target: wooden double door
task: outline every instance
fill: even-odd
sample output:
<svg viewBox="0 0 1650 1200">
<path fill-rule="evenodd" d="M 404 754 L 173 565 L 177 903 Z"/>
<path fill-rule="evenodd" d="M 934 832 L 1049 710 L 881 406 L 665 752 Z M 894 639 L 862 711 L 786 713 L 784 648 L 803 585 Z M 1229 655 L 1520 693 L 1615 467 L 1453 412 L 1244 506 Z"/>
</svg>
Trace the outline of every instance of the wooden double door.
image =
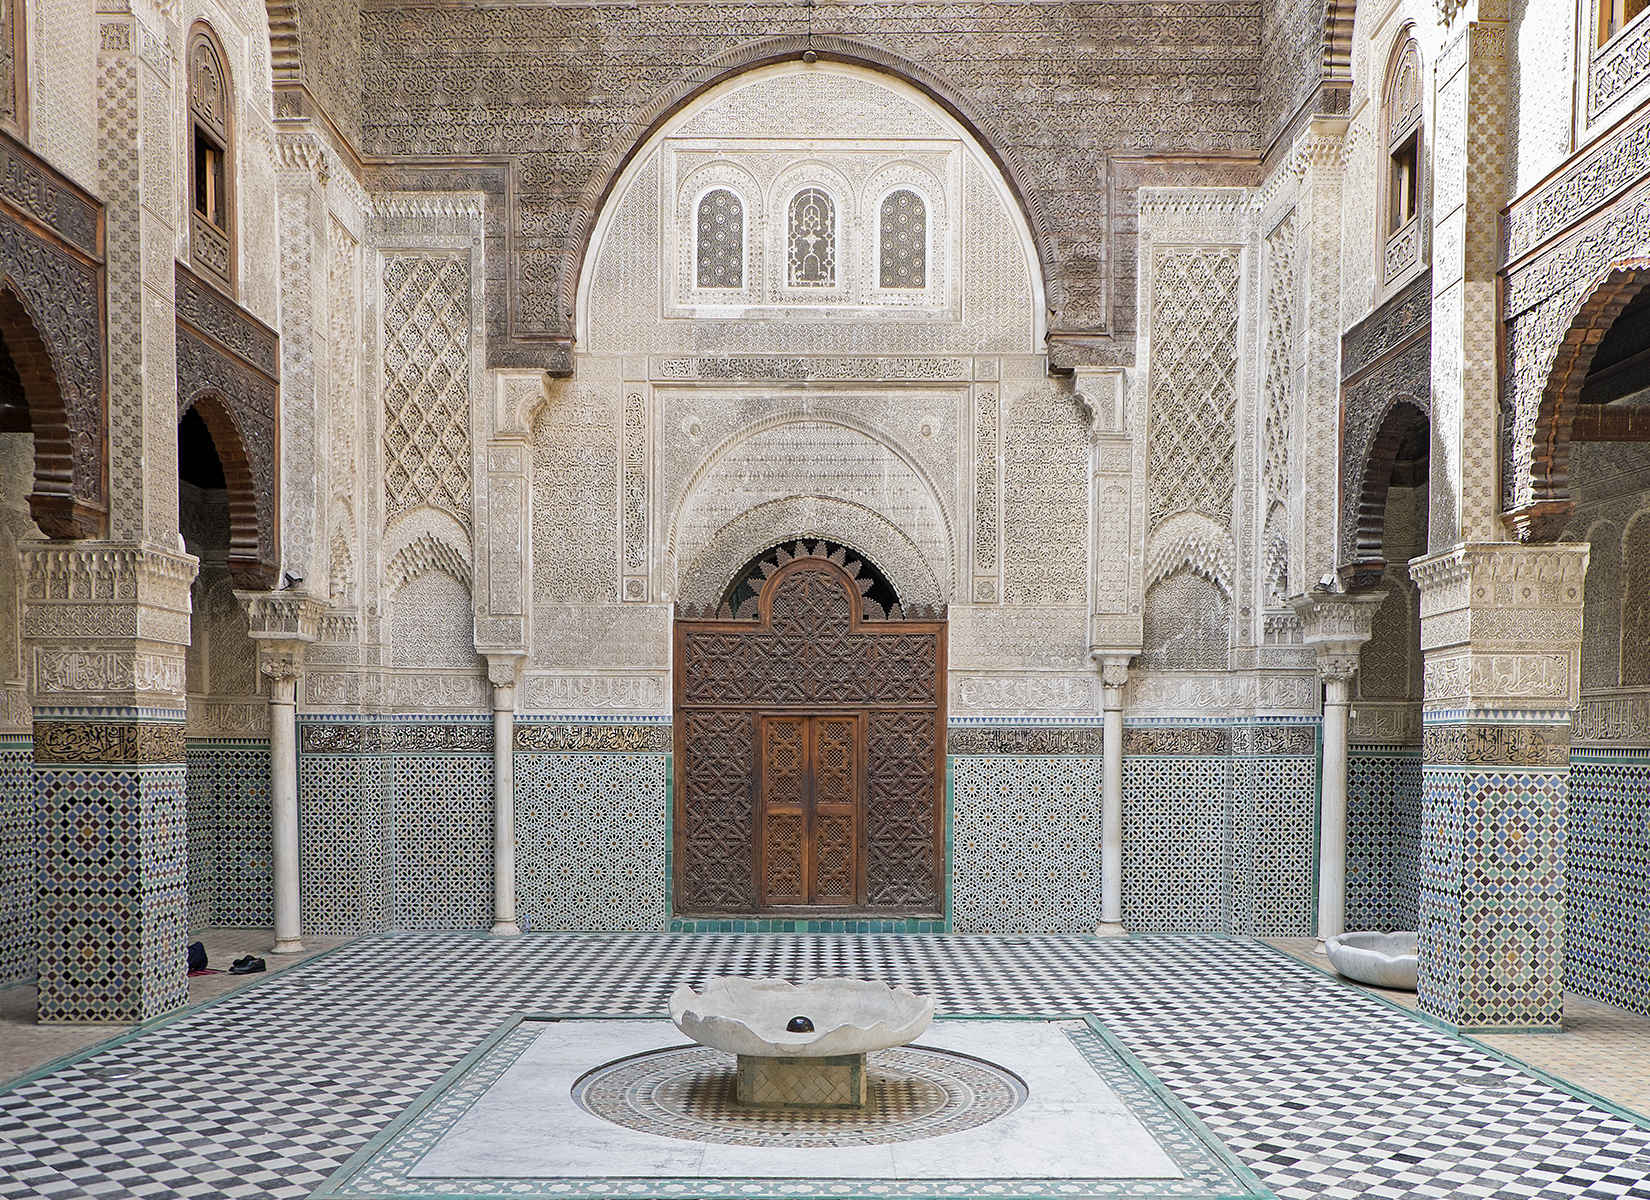
<svg viewBox="0 0 1650 1200">
<path fill-rule="evenodd" d="M 862 714 L 785 714 L 760 714 L 760 795 L 758 860 L 759 904 L 765 908 L 799 905 L 856 906 L 864 904 L 863 852 L 865 756 L 864 720 Z"/>
</svg>

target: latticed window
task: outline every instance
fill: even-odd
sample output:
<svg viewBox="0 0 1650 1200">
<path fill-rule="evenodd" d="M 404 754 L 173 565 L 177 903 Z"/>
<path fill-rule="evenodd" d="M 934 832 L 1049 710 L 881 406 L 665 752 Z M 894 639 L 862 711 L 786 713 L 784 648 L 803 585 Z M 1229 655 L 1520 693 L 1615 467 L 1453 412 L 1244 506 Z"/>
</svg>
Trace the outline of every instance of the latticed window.
<svg viewBox="0 0 1650 1200">
<path fill-rule="evenodd" d="M 0 0 L 0 125 L 23 137 L 27 136 L 26 21 L 24 14 L 24 0 Z"/>
<path fill-rule="evenodd" d="M 927 232 L 926 206 L 921 197 L 911 190 L 903 189 L 892 192 L 882 200 L 879 216 L 880 241 L 878 278 L 880 287 L 886 289 L 920 289 L 926 287 L 926 254 Z"/>
<path fill-rule="evenodd" d="M 828 287 L 835 285 L 836 234 L 834 203 L 822 189 L 810 187 L 799 191 L 789 202 L 787 226 L 788 260 L 788 281 L 791 286 L 808 287 Z"/>
<path fill-rule="evenodd" d="M 1422 87 L 1420 60 L 1415 41 L 1412 37 L 1400 47 L 1389 72 L 1384 109 L 1389 160 L 1387 225 L 1389 233 L 1406 224 L 1418 214 L 1420 203 Z"/>
<path fill-rule="evenodd" d="M 743 286 L 744 237 L 743 232 L 743 204 L 735 193 L 727 189 L 716 189 L 706 194 L 699 202 L 696 220 L 697 257 L 696 264 L 696 283 L 699 288 L 739 288 Z"/>
<path fill-rule="evenodd" d="M 190 222 L 191 262 L 204 273 L 230 288 L 233 280 L 232 235 L 232 95 L 221 49 L 207 26 L 197 23 L 189 44 L 190 176 L 191 207 Z"/>
</svg>

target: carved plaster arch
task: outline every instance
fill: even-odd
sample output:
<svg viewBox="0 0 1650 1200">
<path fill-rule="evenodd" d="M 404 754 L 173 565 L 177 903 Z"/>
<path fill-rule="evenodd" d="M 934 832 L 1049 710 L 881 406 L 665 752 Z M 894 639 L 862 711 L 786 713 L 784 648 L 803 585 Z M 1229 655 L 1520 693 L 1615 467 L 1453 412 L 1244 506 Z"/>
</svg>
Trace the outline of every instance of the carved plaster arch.
<svg viewBox="0 0 1650 1200">
<path fill-rule="evenodd" d="M 956 535 L 939 487 L 926 469 L 891 434 L 852 414 L 832 409 L 790 408 L 743 427 L 716 446 L 694 470 L 675 498 L 665 545 L 668 562 L 687 562 L 692 548 L 684 545 L 684 519 L 693 512 L 696 500 L 705 493 L 710 482 L 734 452 L 758 436 L 791 424 L 820 424 L 837 426 L 854 432 L 890 454 L 917 479 L 925 506 L 930 510 L 940 532 L 939 543 L 923 554 L 931 578 L 948 580 L 946 592 L 957 571 Z M 839 537 L 827 530 L 792 530 L 781 534 L 775 541 L 805 533 L 856 546 L 853 537 Z M 812 481 L 798 477 L 797 498 L 828 499 L 813 496 Z M 845 501 L 867 512 L 874 511 L 859 504 Z M 916 545 L 915 539 L 902 532 L 902 537 Z M 766 547 L 753 547 L 752 555 Z"/>
<path fill-rule="evenodd" d="M 472 570 L 466 556 L 457 548 L 433 535 L 424 534 L 405 545 L 393 555 L 386 565 L 384 574 L 386 589 L 392 594 L 419 577 L 431 571 L 440 571 L 468 587 L 472 585 Z"/>
<path fill-rule="evenodd" d="M 179 420 L 192 410 L 198 413 L 206 426 L 223 469 L 227 493 L 229 531 L 228 568 L 236 586 L 248 590 L 275 588 L 278 576 L 274 497 L 256 484 L 260 473 L 228 399 L 214 388 L 201 388 L 180 400 Z"/>
<path fill-rule="evenodd" d="M 1375 432 L 1363 455 L 1359 476 L 1347 481 L 1342 503 L 1355 505 L 1353 562 L 1341 571 L 1350 590 L 1363 590 L 1381 586 L 1385 569 L 1384 550 L 1387 501 L 1397 454 L 1407 436 L 1418 427 L 1431 428 L 1427 405 L 1414 396 L 1402 395 L 1389 400 L 1374 428 Z"/>
<path fill-rule="evenodd" d="M 754 71 L 784 63 L 821 61 L 860 67 L 914 89 L 960 126 L 966 141 L 987 157 L 1011 200 L 1010 210 L 1019 218 L 1035 262 L 1033 285 L 1041 299 L 1035 327 L 1046 337 L 1062 306 L 1054 237 L 1040 203 L 1006 137 L 968 101 L 933 72 L 882 48 L 835 36 L 789 35 L 753 42 L 713 58 L 682 76 L 642 115 L 640 134 L 620 151 L 612 152 L 593 170 L 592 179 L 572 217 L 572 227 L 557 272 L 557 316 L 569 336 L 576 331 L 603 219 L 619 195 L 632 167 L 642 161 L 679 115 L 698 100 Z"/>
<path fill-rule="evenodd" d="M 831 497 L 793 496 L 752 507 L 719 529 L 703 546 L 685 551 L 674 594 L 683 613 L 714 613 L 733 575 L 761 553 L 798 540 L 826 540 L 846 545 L 878 568 L 906 607 L 940 609 L 947 598 L 919 546 L 894 524 L 868 508 Z"/>
<path fill-rule="evenodd" d="M 1562 531 L 1573 505 L 1569 476 L 1572 429 L 1579 409 L 1581 392 L 1597 350 L 1623 309 L 1650 283 L 1650 256 L 1619 260 L 1601 272 L 1584 292 L 1557 347 L 1538 405 L 1533 432 L 1529 440 L 1515 445 L 1508 481 L 1515 496 L 1522 491 L 1529 499 L 1503 512 L 1503 518 L 1520 542 L 1553 541 Z M 1527 480 L 1527 491 L 1518 487 Z"/>
<path fill-rule="evenodd" d="M 101 346 L 84 347 L 82 357 L 91 356 L 97 361 L 70 361 L 68 374 L 60 370 L 59 354 L 54 350 L 50 326 L 36 315 L 39 307 L 13 273 L 0 280 L 0 331 L 13 362 L 27 407 L 34 441 L 34 477 L 28 505 L 36 523 L 48 538 L 67 539 L 99 536 L 107 513 L 106 415 L 102 401 Z M 74 330 L 57 330 L 59 343 Z"/>
</svg>

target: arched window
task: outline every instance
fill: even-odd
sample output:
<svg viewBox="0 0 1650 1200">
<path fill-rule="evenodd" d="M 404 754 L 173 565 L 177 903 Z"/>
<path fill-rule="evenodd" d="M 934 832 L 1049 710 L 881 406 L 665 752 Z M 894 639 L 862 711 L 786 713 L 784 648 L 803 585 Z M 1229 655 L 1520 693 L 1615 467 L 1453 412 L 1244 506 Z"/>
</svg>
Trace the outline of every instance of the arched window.
<svg viewBox="0 0 1650 1200">
<path fill-rule="evenodd" d="M 198 22 L 191 34 L 188 53 L 190 209 L 190 239 L 191 263 L 198 271 L 232 292 L 234 288 L 233 218 L 233 96 L 221 46 L 207 25 Z"/>
<path fill-rule="evenodd" d="M 1650 0 L 1598 0 L 1597 40 L 1600 46 L 1604 45 L 1650 6 Z"/>
<path fill-rule="evenodd" d="M 788 285 L 795 287 L 830 287 L 835 285 L 836 224 L 834 203 L 827 193 L 817 187 L 807 187 L 793 196 L 787 209 Z"/>
<path fill-rule="evenodd" d="M 881 203 L 879 217 L 879 251 L 878 286 L 886 289 L 923 289 L 926 285 L 927 216 L 925 203 L 917 193 L 907 188 L 890 192 Z"/>
<path fill-rule="evenodd" d="M 1417 221 L 1421 211 L 1424 161 L 1422 141 L 1422 77 L 1420 56 L 1414 37 L 1401 40 L 1389 67 L 1382 107 L 1386 168 L 1383 231 L 1385 237 L 1384 274 L 1389 281 L 1419 261 L 1421 240 Z"/>
<path fill-rule="evenodd" d="M 0 83 L 0 125 L 21 138 L 27 138 L 27 26 L 24 0 L 0 0 L 0 70 L 4 71 Z"/>
<path fill-rule="evenodd" d="M 743 284 L 744 232 L 743 226 L 744 214 L 741 199 L 731 190 L 719 188 L 705 194 L 699 202 L 696 218 L 696 285 L 700 288 L 741 288 Z"/>
</svg>

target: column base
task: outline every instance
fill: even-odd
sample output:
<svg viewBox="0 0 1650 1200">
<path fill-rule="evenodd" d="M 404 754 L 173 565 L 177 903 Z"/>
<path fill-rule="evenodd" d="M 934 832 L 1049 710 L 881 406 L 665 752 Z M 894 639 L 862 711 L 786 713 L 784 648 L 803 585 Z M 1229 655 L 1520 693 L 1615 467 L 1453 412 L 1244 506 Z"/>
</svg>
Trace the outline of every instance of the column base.
<svg viewBox="0 0 1650 1200">
<path fill-rule="evenodd" d="M 269 953 L 281 955 L 304 953 L 306 948 L 300 938 L 278 938 Z"/>
<path fill-rule="evenodd" d="M 491 927 L 490 934 L 494 936 L 516 936 L 522 933 L 520 926 L 514 922 L 497 922 Z"/>
<path fill-rule="evenodd" d="M 1101 921 L 1096 926 L 1094 932 L 1097 937 L 1107 938 L 1128 936 L 1128 932 L 1120 921 Z"/>
</svg>

